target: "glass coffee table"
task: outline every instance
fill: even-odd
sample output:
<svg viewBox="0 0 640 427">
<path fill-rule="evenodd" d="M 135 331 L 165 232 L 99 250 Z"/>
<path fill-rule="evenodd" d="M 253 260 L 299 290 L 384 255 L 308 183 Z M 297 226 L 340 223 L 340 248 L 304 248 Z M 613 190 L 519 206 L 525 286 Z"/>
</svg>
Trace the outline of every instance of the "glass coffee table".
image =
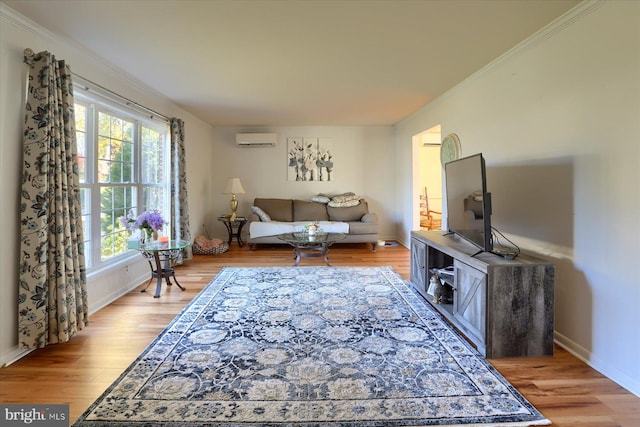
<svg viewBox="0 0 640 427">
<path fill-rule="evenodd" d="M 328 251 L 330 246 L 336 242 L 344 239 L 347 235 L 343 233 L 324 233 L 322 232 L 311 235 L 306 232 L 295 232 L 277 235 L 277 237 L 294 247 L 295 260 L 294 267 L 298 265 L 301 257 L 307 257 L 322 256 L 327 266 L 330 266 L 328 259 Z"/>
</svg>

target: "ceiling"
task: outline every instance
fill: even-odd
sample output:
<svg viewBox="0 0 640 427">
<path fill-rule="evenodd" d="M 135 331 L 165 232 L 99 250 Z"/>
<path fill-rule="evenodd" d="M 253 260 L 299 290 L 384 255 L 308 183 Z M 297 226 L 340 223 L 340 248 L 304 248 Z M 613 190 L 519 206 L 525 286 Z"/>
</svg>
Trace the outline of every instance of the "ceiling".
<svg viewBox="0 0 640 427">
<path fill-rule="evenodd" d="M 576 0 L 268 0 L 260 1 L 200 0 L 1 0 L 5 4 L 58 35 L 69 38 L 175 102 L 189 112 L 214 126 L 371 125 L 392 125 L 407 117 L 545 26 L 580 2 Z"/>
</svg>

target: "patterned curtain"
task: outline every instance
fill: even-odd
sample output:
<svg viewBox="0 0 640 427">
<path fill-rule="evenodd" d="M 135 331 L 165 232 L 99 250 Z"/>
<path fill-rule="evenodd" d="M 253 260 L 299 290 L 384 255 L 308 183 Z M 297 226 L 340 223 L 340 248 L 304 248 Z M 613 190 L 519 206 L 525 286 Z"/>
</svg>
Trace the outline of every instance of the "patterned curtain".
<svg viewBox="0 0 640 427">
<path fill-rule="evenodd" d="M 173 117 L 170 121 L 171 133 L 171 206 L 172 228 L 172 238 L 191 241 L 190 224 L 189 219 L 186 171 L 185 150 L 185 142 L 184 121 Z M 181 263 L 183 259 L 192 259 L 192 250 L 190 246 L 183 250 L 182 257 L 176 262 Z"/>
<path fill-rule="evenodd" d="M 88 308 L 85 265 L 74 115 L 74 101 L 69 67 L 48 52 L 35 53 L 25 50 L 25 61 L 29 67 L 29 77 L 23 137 L 23 162 L 21 210 L 21 230 L 18 309 L 19 348 L 38 348 L 49 344 L 66 342 L 88 324 Z"/>
</svg>

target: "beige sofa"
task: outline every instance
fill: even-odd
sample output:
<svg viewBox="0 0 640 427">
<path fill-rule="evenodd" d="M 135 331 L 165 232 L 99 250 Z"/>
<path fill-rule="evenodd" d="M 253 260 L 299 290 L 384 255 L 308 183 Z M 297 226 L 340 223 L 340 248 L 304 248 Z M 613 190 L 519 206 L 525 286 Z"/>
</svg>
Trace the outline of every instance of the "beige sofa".
<svg viewBox="0 0 640 427">
<path fill-rule="evenodd" d="M 285 242 L 277 238 L 278 234 L 303 230 L 305 226 L 311 222 L 318 222 L 321 230 L 329 232 L 343 232 L 348 236 L 338 243 L 371 243 L 372 252 L 376 250 L 378 239 L 378 223 L 376 214 L 369 212 L 366 200 L 361 199 L 359 205 L 348 207 L 332 207 L 323 203 L 290 199 L 279 199 L 255 198 L 254 205 L 262 217 L 255 213 L 251 213 L 248 218 L 249 235 L 248 240 L 250 250 L 254 250 L 256 244 L 284 244 Z"/>
</svg>

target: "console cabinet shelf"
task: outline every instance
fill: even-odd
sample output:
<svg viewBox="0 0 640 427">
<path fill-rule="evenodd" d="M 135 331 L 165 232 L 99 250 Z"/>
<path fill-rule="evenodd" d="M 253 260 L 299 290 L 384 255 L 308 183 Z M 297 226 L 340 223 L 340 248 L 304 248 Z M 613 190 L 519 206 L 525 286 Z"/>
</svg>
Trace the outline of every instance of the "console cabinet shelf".
<svg viewBox="0 0 640 427">
<path fill-rule="evenodd" d="M 477 248 L 455 235 L 439 231 L 413 231 L 411 235 L 411 282 L 413 287 L 444 317 L 455 327 L 487 358 L 522 357 L 553 355 L 553 334 L 554 326 L 553 312 L 555 267 L 552 263 L 524 254 L 510 261 L 494 254 L 484 252 L 477 254 Z M 435 273 L 452 292 L 453 298 L 436 303 L 433 295 L 429 293 L 429 280 Z M 444 268 L 453 266 L 453 271 L 442 272 Z"/>
</svg>

